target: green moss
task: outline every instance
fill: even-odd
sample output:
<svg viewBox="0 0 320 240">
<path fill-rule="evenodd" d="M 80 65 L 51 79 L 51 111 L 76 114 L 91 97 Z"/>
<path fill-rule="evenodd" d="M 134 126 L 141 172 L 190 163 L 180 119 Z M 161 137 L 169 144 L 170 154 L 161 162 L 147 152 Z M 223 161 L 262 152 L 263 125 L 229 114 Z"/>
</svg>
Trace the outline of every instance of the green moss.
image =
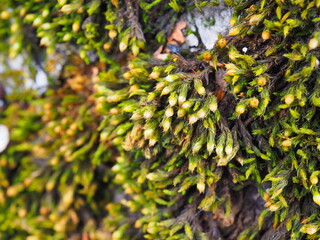
<svg viewBox="0 0 320 240">
<path fill-rule="evenodd" d="M 133 1 L 58 1 L 58 2 L 30 1 L 17 2 L 9 1 L 0 6 L 1 12 L 0 51 L 12 57 L 41 45 L 48 53 L 46 70 L 50 73 L 57 66 L 50 58 L 53 52 L 62 50 L 61 44 L 78 52 L 82 60 L 71 50 L 66 53 L 66 64 L 59 75 L 60 81 L 42 97 L 33 94 L 27 101 L 20 95 L 8 96 L 13 101 L 0 120 L 10 128 L 12 141 L 8 149 L 0 155 L 1 176 L 0 205 L 1 239 L 14 239 L 93 239 L 313 239 L 319 237 L 318 209 L 320 204 L 318 184 L 319 166 L 319 76 L 319 1 L 225 1 L 234 8 L 234 25 L 227 36 L 221 37 L 212 50 L 200 54 L 184 56 L 171 54 L 166 61 L 155 61 L 151 54 L 158 48 L 156 41 L 165 42 L 165 34 L 186 9 L 211 7 L 217 1 L 141 1 L 139 6 Z M 37 37 L 29 34 L 31 28 Z"/>
</svg>

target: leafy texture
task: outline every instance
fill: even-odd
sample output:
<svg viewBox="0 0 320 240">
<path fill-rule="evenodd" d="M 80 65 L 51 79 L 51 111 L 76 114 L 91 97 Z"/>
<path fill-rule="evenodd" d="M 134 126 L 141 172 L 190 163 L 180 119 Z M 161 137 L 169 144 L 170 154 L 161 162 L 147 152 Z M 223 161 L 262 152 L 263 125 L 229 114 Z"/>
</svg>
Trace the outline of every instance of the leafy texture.
<svg viewBox="0 0 320 240">
<path fill-rule="evenodd" d="M 47 2 L 30 0 L 22 2 L 8 1 L 1 5 L 1 50 L 13 57 L 22 52 L 47 52 L 45 69 L 54 81 L 43 97 L 32 92 L 27 99 L 13 94 L 7 108 L 1 112 L 0 121 L 10 129 L 11 144 L 0 156 L 1 177 L 0 200 L 1 238 L 6 239 L 255 239 L 314 239 L 320 237 L 319 222 L 320 191 L 318 186 L 320 137 L 318 120 L 320 103 L 319 82 L 319 1 L 224 1 L 235 11 L 231 21 L 232 28 L 227 36 L 221 36 L 212 50 L 193 53 L 180 51 L 178 41 L 166 44 L 166 57 L 163 61 L 153 58 L 153 52 L 175 31 L 180 13 L 195 9 L 211 8 L 217 1 L 108 1 L 69 1 Z M 57 67 L 62 61 L 63 65 L 56 75 Z M 184 39 L 182 30 L 177 33 Z"/>
</svg>

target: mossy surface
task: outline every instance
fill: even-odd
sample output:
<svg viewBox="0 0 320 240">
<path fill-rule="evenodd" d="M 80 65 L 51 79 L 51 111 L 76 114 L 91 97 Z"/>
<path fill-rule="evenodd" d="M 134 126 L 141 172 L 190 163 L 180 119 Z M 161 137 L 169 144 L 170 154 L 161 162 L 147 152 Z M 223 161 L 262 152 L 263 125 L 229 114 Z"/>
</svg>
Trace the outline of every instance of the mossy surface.
<svg viewBox="0 0 320 240">
<path fill-rule="evenodd" d="M 154 58 L 156 49 L 168 39 L 181 15 L 195 8 L 202 9 L 217 5 L 218 1 L 120 1 L 114 0 L 70 1 L 9 1 L 0 4 L 0 49 L 3 55 L 11 57 L 26 53 L 36 59 L 40 56 L 46 59 L 36 63 L 48 72 L 50 87 L 41 97 L 36 91 L 19 90 L 8 94 L 8 107 L 0 111 L 0 122 L 9 128 L 11 136 L 10 146 L 0 154 L 0 239 L 279 239 L 316 239 L 320 237 L 319 209 L 320 201 L 318 178 L 320 173 L 319 160 L 320 139 L 318 122 L 320 102 L 319 84 L 320 0 L 265 1 L 224 1 L 233 9 L 232 28 L 227 36 L 220 36 L 213 49 L 196 53 L 182 52 L 167 54 L 165 61 Z M 23 75 L 15 74 L 12 79 L 23 79 Z M 62 62 L 62 68 L 56 68 Z"/>
</svg>

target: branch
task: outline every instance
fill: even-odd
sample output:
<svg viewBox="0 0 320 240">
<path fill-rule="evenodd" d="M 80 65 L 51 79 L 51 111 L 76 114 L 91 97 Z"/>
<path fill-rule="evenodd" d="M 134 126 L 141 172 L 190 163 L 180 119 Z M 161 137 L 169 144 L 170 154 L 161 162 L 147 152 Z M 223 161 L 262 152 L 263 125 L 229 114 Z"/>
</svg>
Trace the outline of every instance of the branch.
<svg viewBox="0 0 320 240">
<path fill-rule="evenodd" d="M 145 38 L 143 32 L 141 28 L 141 25 L 138 18 L 139 0 L 127 0 L 126 3 L 127 8 L 126 11 L 128 15 L 128 18 L 129 24 L 132 30 L 131 33 L 139 40 L 141 40 L 145 41 Z"/>
</svg>

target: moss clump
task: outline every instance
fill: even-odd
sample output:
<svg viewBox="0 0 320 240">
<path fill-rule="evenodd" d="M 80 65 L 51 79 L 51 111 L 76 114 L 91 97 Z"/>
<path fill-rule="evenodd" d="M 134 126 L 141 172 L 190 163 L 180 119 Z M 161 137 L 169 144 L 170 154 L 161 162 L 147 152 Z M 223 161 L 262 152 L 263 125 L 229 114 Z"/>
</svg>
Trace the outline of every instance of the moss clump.
<svg viewBox="0 0 320 240">
<path fill-rule="evenodd" d="M 163 43 L 165 33 L 170 32 L 181 13 L 194 8 L 208 8 L 217 2 L 161 1 L 111 1 L 92 1 L 25 2 L 18 4 L 10 0 L 1 7 L 1 26 L 11 25 L 0 33 L 4 40 L 0 49 L 15 57 L 25 45 L 28 51 L 37 50 L 40 44 L 49 54 L 67 47 L 65 63 L 51 89 L 43 97 L 35 96 L 23 105 L 19 95 L 2 116 L 0 121 L 11 128 L 12 141 L 8 149 L 0 155 L 0 164 L 4 173 L 0 194 L 1 208 L 8 210 L 1 216 L 1 236 L 5 239 L 172 239 L 312 239 L 319 237 L 318 209 L 320 204 L 318 184 L 319 168 L 319 125 L 317 120 L 320 103 L 319 86 L 319 1 L 224 1 L 235 10 L 229 34 L 220 38 L 212 50 L 194 54 L 170 54 L 165 62 L 152 58 L 157 42 Z M 48 55 L 46 71 L 57 68 Z M 22 33 L 31 27 L 35 34 L 30 36 Z M 20 115 L 25 115 L 24 121 L 16 120 Z M 8 224 L 14 220 L 18 224 Z"/>
</svg>

